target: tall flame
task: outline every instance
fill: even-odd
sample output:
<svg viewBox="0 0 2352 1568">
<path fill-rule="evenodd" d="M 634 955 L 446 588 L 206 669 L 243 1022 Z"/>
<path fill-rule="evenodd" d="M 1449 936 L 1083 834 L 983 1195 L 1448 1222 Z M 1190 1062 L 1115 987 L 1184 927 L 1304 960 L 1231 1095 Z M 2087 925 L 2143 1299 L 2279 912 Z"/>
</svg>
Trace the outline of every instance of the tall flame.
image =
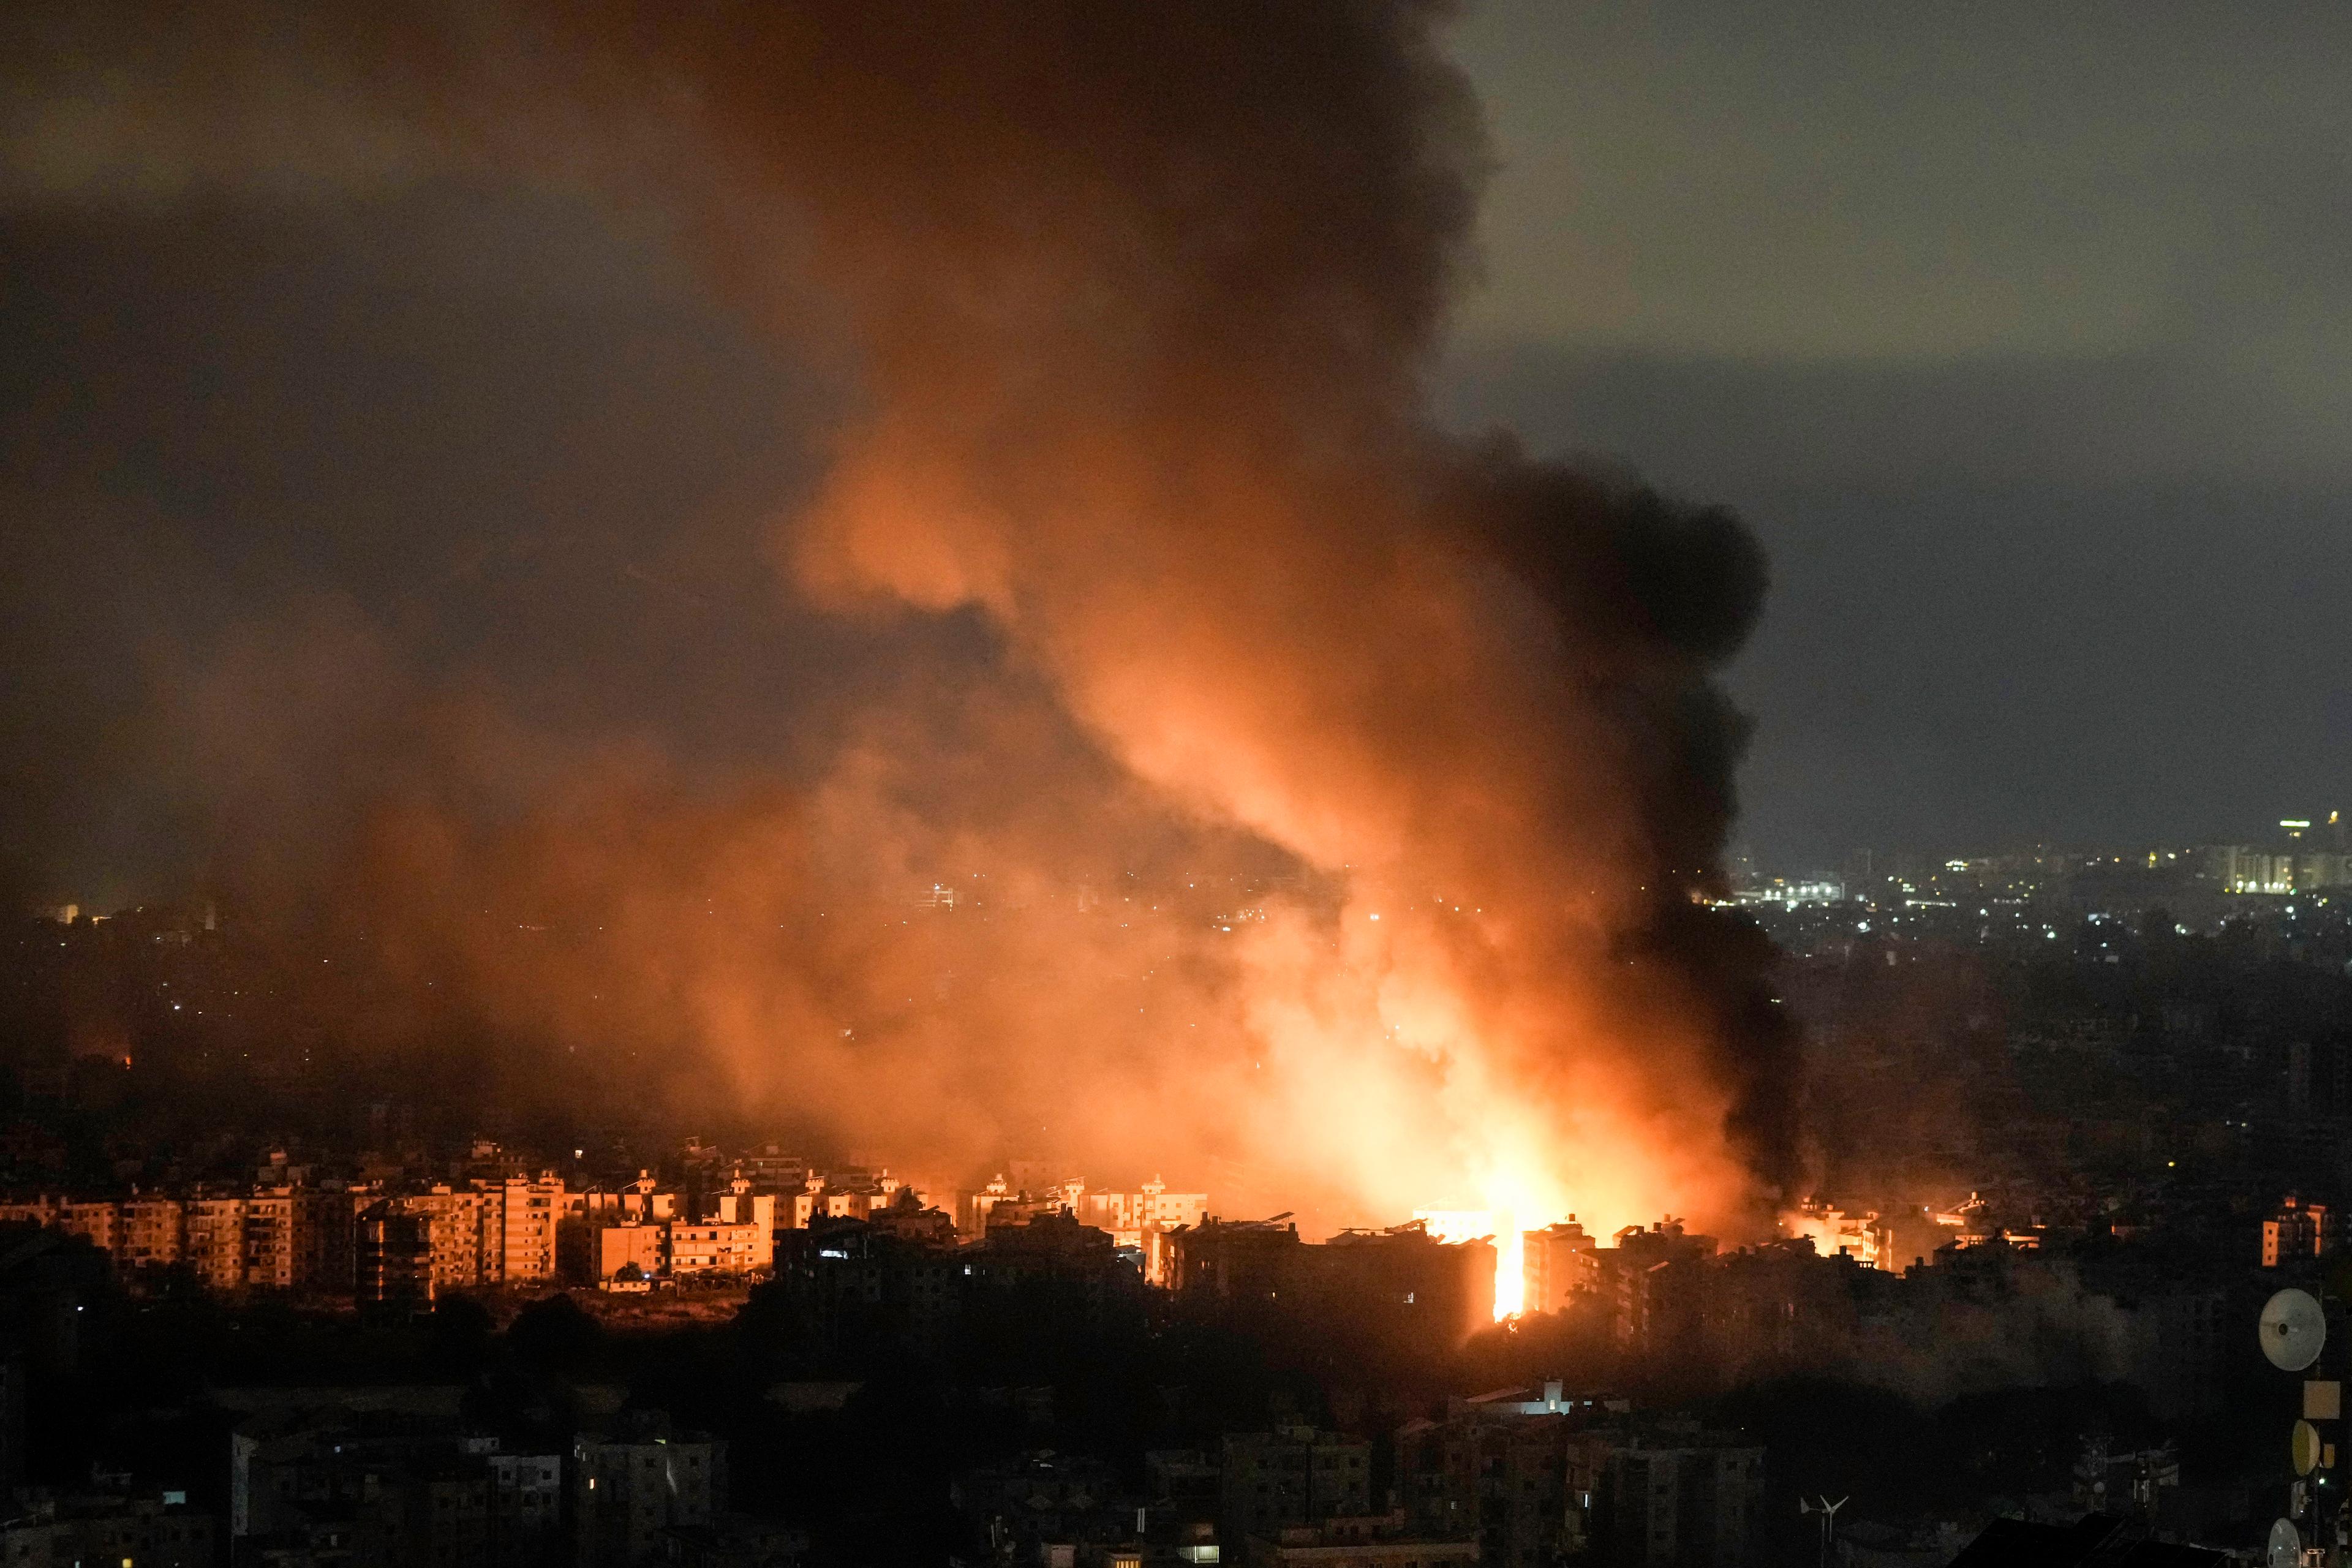
<svg viewBox="0 0 2352 1568">
<path fill-rule="evenodd" d="M 1414 1218 L 1422 1222 L 1431 1237 L 1447 1245 L 1490 1238 L 1496 1251 L 1493 1316 L 1498 1322 L 1519 1315 L 1525 1309 L 1524 1233 L 1516 1210 L 1500 1205 L 1488 1208 L 1423 1208 L 1414 1210 Z"/>
</svg>

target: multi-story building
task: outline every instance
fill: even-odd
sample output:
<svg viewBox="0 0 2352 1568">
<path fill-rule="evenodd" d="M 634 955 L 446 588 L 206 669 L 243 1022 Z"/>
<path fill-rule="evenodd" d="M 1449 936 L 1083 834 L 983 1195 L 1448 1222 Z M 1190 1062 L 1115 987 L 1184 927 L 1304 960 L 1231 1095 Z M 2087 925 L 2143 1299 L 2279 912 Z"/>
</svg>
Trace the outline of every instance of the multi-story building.
<svg viewBox="0 0 2352 1568">
<path fill-rule="evenodd" d="M 1869 1269 L 1888 1267 L 1891 1260 L 1890 1228 L 1874 1211 L 1852 1214 L 1818 1200 L 1808 1200 L 1798 1208 L 1780 1215 L 1780 1226 L 1786 1235 L 1810 1240 L 1821 1257 L 1848 1256 Z"/>
<path fill-rule="evenodd" d="M 1630 1226 L 1617 1234 L 1614 1247 L 1600 1255 L 1603 1298 L 1611 1311 L 1612 1331 L 1620 1343 L 1655 1350 L 1671 1344 L 1691 1332 L 1698 1304 L 1688 1287 L 1698 1279 L 1697 1267 L 1717 1255 L 1714 1237 L 1686 1233 L 1679 1221 L 1668 1218 L 1646 1228 Z"/>
<path fill-rule="evenodd" d="M 2294 1194 L 2288 1195 L 2277 1214 L 2263 1221 L 2262 1234 L 2262 1267 L 2274 1268 L 2323 1257 L 2330 1250 L 2335 1237 L 2326 1205 L 2302 1202 Z"/>
<path fill-rule="evenodd" d="M 211 1289 L 226 1292 L 241 1289 L 247 1282 L 247 1197 L 240 1194 L 190 1196 L 184 1205 L 183 1258 L 202 1283 Z"/>
<path fill-rule="evenodd" d="M 562 1181 L 551 1175 L 539 1178 L 476 1179 L 462 1186 L 441 1183 L 424 1192 L 390 1194 L 384 1201 L 428 1221 L 433 1278 L 436 1290 L 463 1289 L 547 1279 L 556 1273 L 559 1223 L 570 1207 Z"/>
<path fill-rule="evenodd" d="M 117 1263 L 127 1271 L 168 1268 L 180 1262 L 183 1256 L 184 1212 L 182 1201 L 176 1197 L 135 1195 L 120 1203 L 115 1255 Z"/>
<path fill-rule="evenodd" d="M 310 1257 L 310 1278 L 314 1288 L 334 1295 L 355 1292 L 359 1219 L 362 1214 L 383 1195 L 381 1190 L 362 1184 L 338 1184 L 306 1191 L 310 1218 L 303 1235 Z"/>
<path fill-rule="evenodd" d="M 310 1218 L 310 1205 L 291 1187 L 256 1190 L 247 1200 L 245 1211 L 246 1284 L 259 1289 L 291 1289 L 299 1283 L 307 1283 L 308 1250 L 298 1243 L 302 1222 Z"/>
<path fill-rule="evenodd" d="M 1305 1246 L 1295 1225 L 1265 1221 L 1226 1221 L 1211 1216 L 1198 1226 L 1171 1233 L 1164 1284 L 1178 1293 L 1233 1303 L 1261 1303 L 1275 1300 L 1297 1270 L 1296 1254 Z"/>
<path fill-rule="evenodd" d="M 1693 1425 L 1664 1424 L 1650 1429 L 1618 1427 L 1577 1433 L 1568 1442 L 1568 1549 L 1597 1563 L 1645 1568 L 1743 1568 L 1758 1561 L 1764 1484 L 1764 1450 L 1731 1436 L 1706 1432 Z"/>
<path fill-rule="evenodd" d="M 2228 1291 L 2182 1283 L 2137 1294 L 2119 1294 L 2116 1304 L 2125 1327 L 2123 1379 L 2145 1392 L 2152 1411 L 2160 1418 L 2181 1423 L 2221 1411 L 2230 1388 L 2227 1349 L 2239 1328 L 2230 1313 Z"/>
<path fill-rule="evenodd" d="M 786 1232 L 776 1260 L 775 1279 L 782 1294 L 793 1300 L 818 1339 L 830 1342 L 850 1324 L 887 1325 L 921 1344 L 935 1342 L 962 1315 L 968 1292 L 994 1281 L 952 1249 L 951 1238 L 906 1237 L 890 1227 L 847 1221 L 822 1221 L 814 1229 Z"/>
<path fill-rule="evenodd" d="M 137 1194 L 123 1199 L 75 1199 L 49 1195 L 0 1202 L 0 1221 L 28 1222 L 85 1237 L 129 1274 L 183 1265 L 216 1291 L 315 1289 L 381 1299 L 386 1245 L 404 1258 L 393 1273 L 404 1278 L 409 1242 L 422 1246 L 433 1291 L 526 1284 L 556 1277 L 559 1235 L 568 1215 L 645 1225 L 657 1234 L 673 1220 L 684 1226 L 674 1194 L 656 1191 L 649 1176 L 618 1193 L 567 1194 L 560 1178 L 480 1178 L 415 1191 L 387 1190 L 383 1183 L 320 1188 L 284 1182 L 244 1190 L 201 1190 L 183 1197 Z M 772 1266 L 776 1201 L 740 1180 L 709 1204 L 711 1213 L 682 1233 L 689 1272 L 755 1273 Z M 668 1239 L 663 1235 L 656 1257 L 629 1253 L 647 1272 L 670 1272 Z M 394 1214 L 416 1220 L 388 1237 L 383 1222 Z"/>
<path fill-rule="evenodd" d="M 1580 1296 L 1598 1290 L 1597 1243 L 1571 1215 L 1566 1221 L 1522 1235 L 1523 1313 L 1558 1313 Z"/>
<path fill-rule="evenodd" d="M 698 1225 L 736 1227 L 735 1248 L 719 1267 L 729 1272 L 757 1272 L 771 1269 L 774 1261 L 774 1235 L 778 1222 L 777 1194 L 756 1191 L 750 1180 L 738 1174 L 726 1190 L 707 1197 L 695 1219 Z M 900 1188 L 898 1196 L 903 1199 L 908 1189 Z"/>
<path fill-rule="evenodd" d="M 665 1420 L 649 1415 L 609 1436 L 581 1436 L 573 1444 L 572 1493 L 577 1568 L 628 1568 L 653 1561 L 658 1535 L 676 1527 L 706 1525 L 726 1497 L 725 1445 L 703 1434 L 670 1431 Z"/>
<path fill-rule="evenodd" d="M 1271 1310 L 1330 1323 L 1349 1321 L 1391 1342 L 1454 1343 L 1493 1322 L 1496 1249 L 1490 1240 L 1442 1243 L 1418 1223 L 1381 1231 L 1347 1231 L 1320 1245 L 1302 1243 L 1295 1226 L 1272 1222 L 1229 1222 L 1212 1219 L 1166 1233 L 1166 1258 L 1157 1276 L 1181 1299 L 1244 1310 Z"/>
<path fill-rule="evenodd" d="M 299 1189 L 278 1188 L 246 1193 L 201 1193 L 185 1197 L 138 1194 L 128 1198 L 83 1200 L 43 1198 L 0 1206 L 0 1218 L 27 1219 L 83 1237 L 110 1256 L 124 1273 L 131 1275 L 185 1263 L 206 1286 L 228 1292 L 252 1286 L 289 1289 L 310 1283 L 315 1272 L 313 1249 L 309 1239 L 310 1194 Z"/>
<path fill-rule="evenodd" d="M 432 1234 L 434 1220 L 429 1214 L 412 1211 L 393 1199 L 378 1199 L 359 1215 L 355 1228 L 354 1293 L 361 1302 L 394 1308 L 416 1309 L 431 1303 L 437 1276 Z"/>
<path fill-rule="evenodd" d="M 1227 1434 L 1223 1440 L 1219 1527 L 1223 1540 L 1239 1542 L 1254 1536 L 1273 1537 L 1287 1527 L 1314 1526 L 1333 1519 L 1368 1515 L 1370 1511 L 1370 1442 L 1298 1426 L 1262 1433 Z"/>
<path fill-rule="evenodd" d="M 67 1200 L 59 1205 L 56 1225 L 68 1233 L 83 1237 L 100 1249 L 111 1255 L 117 1252 L 120 1238 L 118 1205 L 110 1200 Z"/>
<path fill-rule="evenodd" d="M 476 1180 L 462 1187 L 443 1184 L 420 1193 L 388 1193 L 380 1185 L 320 1188 L 286 1181 L 243 1190 L 204 1190 L 180 1196 L 136 1193 L 123 1199 L 76 1199 L 47 1195 L 0 1203 L 0 1220 L 28 1222 L 81 1236 L 110 1255 L 127 1276 L 183 1264 L 213 1289 L 319 1289 L 336 1292 L 356 1289 L 360 1215 L 383 1203 L 424 1219 L 436 1289 L 469 1289 L 551 1279 L 556 1270 L 556 1231 L 567 1200 L 560 1179 Z M 772 1212 L 745 1198 L 741 1206 L 748 1216 Z"/>
<path fill-rule="evenodd" d="M 557 1454 L 509 1454 L 498 1452 L 494 1445 L 468 1445 L 484 1455 L 488 1466 L 488 1531 L 493 1562 L 498 1563 L 521 1565 L 551 1561 L 561 1548 L 562 1529 L 562 1458 Z"/>
<path fill-rule="evenodd" d="M 0 1201 L 0 1223 L 31 1224 L 45 1226 L 53 1226 L 57 1224 L 62 1201 L 44 1194 L 34 1198 Z"/>
<path fill-rule="evenodd" d="M 486 1465 L 467 1455 L 446 1451 L 412 1455 L 399 1469 L 384 1479 L 402 1500 L 398 1522 L 406 1550 L 400 1558 L 387 1554 L 385 1561 L 405 1560 L 446 1568 L 492 1568 L 503 1560 L 493 1555 L 490 1539 L 490 1478 Z"/>
<path fill-rule="evenodd" d="M 2330 849 L 2283 842 L 2272 847 L 2241 845 L 2213 846 L 2206 851 L 2208 874 L 2226 892 L 2241 894 L 2287 894 L 2341 887 L 2352 882 L 2352 858 L 2339 848 Z M 2309 823 L 2281 823 L 2286 840 L 2300 840 Z"/>
<path fill-rule="evenodd" d="M 865 1219 L 877 1209 L 887 1205 L 895 1193 L 896 1184 L 887 1186 L 867 1182 L 840 1183 L 828 1183 L 821 1191 L 808 1195 L 804 1224 L 822 1218 L 840 1218 Z M 803 1206 L 796 1204 L 796 1212 Z"/>
<path fill-rule="evenodd" d="M 429 1219 L 433 1279 L 436 1291 L 476 1287 L 483 1283 L 483 1193 L 478 1188 L 457 1189 L 446 1184 L 436 1184 L 425 1193 L 404 1194 L 394 1200 L 406 1211 Z"/>
<path fill-rule="evenodd" d="M 1146 1233 L 1198 1225 L 1206 1217 L 1206 1194 L 1171 1194 L 1157 1176 L 1134 1193 L 1088 1191 L 1077 1184 L 1069 1184 L 1068 1205 L 1080 1222 L 1110 1234 L 1118 1247 L 1143 1249 Z"/>
<path fill-rule="evenodd" d="M 551 1279 L 556 1271 L 556 1232 L 559 1211 L 564 1196 L 562 1179 L 545 1174 L 535 1181 L 511 1177 L 488 1190 L 492 1201 L 485 1209 L 486 1226 L 495 1215 L 495 1234 L 487 1239 L 484 1250 L 487 1268 L 494 1268 L 497 1283 L 514 1284 Z"/>
<path fill-rule="evenodd" d="M 750 1181 L 755 1190 L 773 1194 L 788 1194 L 804 1189 L 813 1169 L 810 1160 L 803 1156 L 786 1152 L 779 1145 L 770 1144 L 755 1153 L 748 1153 L 737 1162 L 736 1173 Z"/>
<path fill-rule="evenodd" d="M 563 1275 L 577 1283 L 601 1283 L 629 1274 L 634 1278 L 655 1279 L 668 1273 L 667 1225 L 642 1223 L 631 1218 L 608 1221 L 583 1220 L 566 1223 L 562 1232 Z"/>
<path fill-rule="evenodd" d="M 1444 1416 L 1408 1422 L 1396 1435 L 1396 1486 L 1413 1530 L 1439 1540 L 1468 1536 L 1479 1543 L 1484 1562 L 1500 1568 L 1549 1568 L 1564 1561 L 1569 1547 L 1568 1444 L 1578 1428 L 1601 1423 L 1623 1405 L 1592 1395 L 1570 1395 L 1558 1381 L 1546 1384 L 1540 1398 L 1526 1398 L 1518 1389 L 1451 1401 Z"/>
<path fill-rule="evenodd" d="M 911 1188 L 901 1188 L 888 1206 L 874 1211 L 866 1223 L 876 1231 L 922 1247 L 939 1248 L 954 1247 L 958 1237 L 952 1217 L 940 1209 L 924 1206 L 919 1196 Z"/>
<path fill-rule="evenodd" d="M 960 1232 L 968 1238 L 976 1239 L 986 1233 L 990 1213 L 999 1205 L 1016 1201 L 1019 1197 L 1004 1175 L 1000 1173 L 976 1191 L 957 1193 L 954 1215 Z"/>
<path fill-rule="evenodd" d="M 596 1187 L 562 1192 L 556 1211 L 560 1222 L 577 1219 L 644 1222 L 666 1220 L 676 1215 L 682 1207 L 678 1193 L 663 1190 L 650 1173 L 641 1171 L 637 1178 L 616 1188 Z"/>
</svg>

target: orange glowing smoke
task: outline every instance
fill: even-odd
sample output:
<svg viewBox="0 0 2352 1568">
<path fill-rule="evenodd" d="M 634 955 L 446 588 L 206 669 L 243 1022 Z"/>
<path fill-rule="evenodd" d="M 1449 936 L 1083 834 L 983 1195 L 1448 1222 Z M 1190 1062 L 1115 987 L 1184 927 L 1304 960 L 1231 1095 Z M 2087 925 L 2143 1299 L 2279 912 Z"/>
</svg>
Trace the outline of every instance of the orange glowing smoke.
<svg viewBox="0 0 2352 1568">
<path fill-rule="evenodd" d="M 796 605 L 901 626 L 952 616 L 986 628 L 984 653 L 876 677 L 813 783 L 730 779 L 596 754 L 516 826 L 429 789 L 379 816 L 365 863 L 388 939 L 514 1037 L 629 1051 L 632 1095 L 793 1112 L 827 1134 L 945 1162 L 1042 1141 L 1080 1163 L 1202 1170 L 1234 1211 L 1312 1210 L 1324 1226 L 1391 1221 L 1446 1194 L 1482 1206 L 1505 1258 L 1497 1310 L 1516 1304 L 1519 1229 L 1573 1209 L 1607 1228 L 1673 1211 L 1738 1232 L 1790 1163 L 1788 1034 L 1761 984 L 1769 952 L 1693 900 L 1715 886 L 1742 727 L 1712 679 L 1757 613 L 1763 565 L 1737 521 L 1439 431 L 1423 390 L 1464 262 L 1486 142 L 1429 4 L 1343 0 L 1234 12 L 1057 1 L 852 7 L 764 1 L 685 8 L 514 5 L 421 43 L 322 15 L 236 43 L 173 31 L 134 55 L 176 76 L 148 101 L 117 83 L 109 104 L 183 117 L 250 82 L 344 79 L 406 129 L 403 139 L 287 134 L 316 103 L 226 106 L 236 135 L 173 134 L 169 144 L 420 160 L 419 128 L 468 127 L 462 159 L 667 206 L 683 248 L 740 311 L 851 388 L 816 422 L 830 466 L 813 497 L 776 519 L 772 548 Z M 1148 861 L 1234 888 L 1246 917 L 1076 899 Z M 571 923 L 529 948 L 456 918 L 491 906 L 556 910 Z M 906 889 L 976 875 L 1003 896 L 916 925 Z M 334 52 L 338 72 L 220 68 L 218 49 Z M 473 754 L 534 779 L 527 728 Z M 76 141 L 82 170 L 136 142 L 135 126 Z"/>
<path fill-rule="evenodd" d="M 1180 816 L 1263 843 L 1337 891 L 1334 908 L 1276 903 L 1224 945 L 1232 980 L 1219 991 L 1249 1050 L 1198 1062 L 1190 1092 L 1254 1166 L 1280 1177 L 1268 1208 L 1317 1191 L 1349 1221 L 1384 1222 L 1443 1193 L 1477 1194 L 1496 1212 L 1632 1223 L 1671 1208 L 1743 1226 L 1772 1063 L 1763 1036 L 1733 1044 L 1759 1005 L 1749 973 L 1715 972 L 1691 929 L 1721 840 L 1733 724 L 1706 670 L 1736 643 L 1761 580 L 1738 525 L 1443 439 L 1421 418 L 1416 385 L 1464 233 L 1464 171 L 1481 155 L 1459 81 L 1433 52 L 1417 9 L 1336 6 L 1303 31 L 1259 18 L 1239 35 L 1155 37 L 1069 9 L 1055 56 L 1101 63 L 1029 133 L 972 150 L 971 129 L 1024 113 L 978 60 L 1035 44 L 992 26 L 978 54 L 885 70 L 850 47 L 828 67 L 898 83 L 871 111 L 940 124 L 963 155 L 1004 169 L 984 217 L 941 178 L 923 136 L 893 137 L 877 162 L 790 105 L 848 100 L 866 76 L 790 86 L 740 80 L 754 158 L 813 204 L 817 272 L 844 299 L 863 346 L 874 413 L 843 430 L 833 479 L 781 535 L 801 589 L 830 604 L 978 613 L 1124 776 Z M 1123 141 L 1136 92 L 1166 114 L 1164 146 Z M 1167 46 L 1205 47 L 1181 94 L 1166 90 Z M 1226 70 L 1236 46 L 1266 70 Z"/>
</svg>

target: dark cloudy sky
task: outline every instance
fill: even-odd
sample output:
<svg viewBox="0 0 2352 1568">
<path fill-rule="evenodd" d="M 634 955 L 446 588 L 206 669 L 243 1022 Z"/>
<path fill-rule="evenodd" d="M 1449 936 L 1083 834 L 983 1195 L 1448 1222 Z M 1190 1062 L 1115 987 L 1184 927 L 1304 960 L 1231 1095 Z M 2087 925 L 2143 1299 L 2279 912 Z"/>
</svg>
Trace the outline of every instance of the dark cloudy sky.
<svg viewBox="0 0 2352 1568">
<path fill-rule="evenodd" d="M 1537 451 L 1609 454 L 1680 492 L 1737 504 L 1772 550 L 1776 593 L 1731 684 L 1759 722 L 1743 835 L 1769 861 L 1831 865 L 1853 845 L 2214 838 L 2352 795 L 2352 15 L 2335 8 L 2138 6 L 1577 6 L 1490 0 L 1455 35 L 1489 107 L 1501 160 L 1484 223 L 1486 284 L 1465 307 L 1438 391 L 1451 418 L 1514 426 Z M 981 633 L 952 623 L 914 645 L 792 612 L 760 542 L 807 482 L 827 419 L 827 390 L 714 302 L 656 234 L 565 195 L 439 178 L 21 205 L 0 216 L 1 663 L 10 679 L 1 849 L 47 894 L 107 902 L 169 879 L 186 825 L 254 784 L 223 751 L 208 693 L 268 689 L 270 770 L 332 770 L 374 694 L 411 682 L 469 681 L 548 732 L 646 737 L 692 760 L 789 760 L 861 684 L 968 656 Z"/>
<path fill-rule="evenodd" d="M 1775 595 L 1732 684 L 1760 723 L 1746 784 L 1748 837 L 1767 858 L 1830 862 L 1848 844 L 2217 837 L 2352 801 L 2352 11 L 2328 6 L 2069 5 L 1586 6 L 1494 0 L 1459 32 L 1461 52 L 1486 95 L 1503 160 L 1486 217 L 1489 288 L 1465 312 L 1447 396 L 1457 416 L 1513 425 L 1540 449 L 1617 453 L 1667 484 L 1738 504 L 1773 552 Z"/>
</svg>

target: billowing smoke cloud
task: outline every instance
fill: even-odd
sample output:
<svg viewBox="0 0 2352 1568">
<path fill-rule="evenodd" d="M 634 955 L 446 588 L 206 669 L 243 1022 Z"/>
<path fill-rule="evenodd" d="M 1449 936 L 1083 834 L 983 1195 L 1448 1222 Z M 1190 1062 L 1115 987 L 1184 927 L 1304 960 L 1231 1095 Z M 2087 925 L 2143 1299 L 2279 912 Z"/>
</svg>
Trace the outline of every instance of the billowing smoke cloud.
<svg viewBox="0 0 2352 1568">
<path fill-rule="evenodd" d="M 1790 1173 L 1790 1061 L 1756 940 L 1708 912 L 1743 730 L 1708 673 L 1738 647 L 1762 598 L 1762 559 L 1734 518 L 1441 434 L 1425 417 L 1421 384 L 1461 274 L 1485 142 L 1429 4 L 1126 7 L 1070 4 L 477 9 L 394 29 L 257 12 L 178 53 L 149 37 L 124 73 L 90 70 L 110 44 L 68 27 L 46 49 L 85 90 L 20 93 L 16 201 L 158 200 L 226 179 L 335 190 L 453 162 L 593 188 L 671 216 L 684 250 L 726 296 L 839 376 L 822 477 L 808 498 L 781 498 L 768 551 L 783 589 L 839 617 L 977 620 L 990 649 L 976 669 L 876 683 L 845 710 L 806 776 L 692 777 L 621 746 L 548 762 L 522 726 L 466 725 L 463 755 L 399 771 L 338 863 L 402 964 L 457 987 L 510 1040 L 633 1059 L 647 1095 L 800 1110 L 842 1139 L 907 1160 L 961 1161 L 1038 1142 L 1079 1161 L 1211 1167 L 1227 1197 L 1369 1220 L 1442 1203 L 1623 1223 L 1670 1209 L 1732 1226 Z M 451 780 L 530 778 L 526 809 L 486 812 Z M 913 907 L 931 881 L 953 886 L 962 909 Z"/>
</svg>

